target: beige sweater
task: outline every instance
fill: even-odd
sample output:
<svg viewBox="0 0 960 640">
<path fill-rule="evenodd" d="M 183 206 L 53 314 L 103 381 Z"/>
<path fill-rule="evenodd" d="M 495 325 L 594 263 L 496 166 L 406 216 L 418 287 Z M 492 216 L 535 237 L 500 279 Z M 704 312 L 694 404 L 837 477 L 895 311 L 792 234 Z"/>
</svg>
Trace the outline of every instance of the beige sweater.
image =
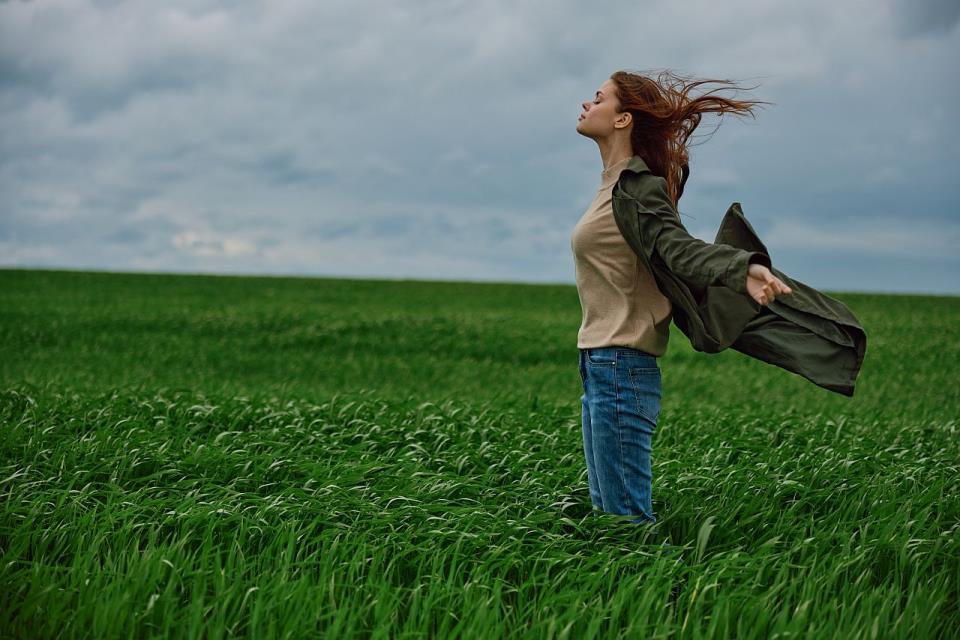
<svg viewBox="0 0 960 640">
<path fill-rule="evenodd" d="M 666 353 L 672 309 L 670 301 L 658 289 L 652 275 L 625 241 L 614 219 L 611 200 L 612 190 L 628 160 L 624 159 L 601 172 L 601 184 L 594 199 L 574 228 L 570 244 L 574 255 L 576 285 L 582 310 L 582 321 L 577 340 L 578 348 L 626 346 L 660 357 Z"/>
</svg>

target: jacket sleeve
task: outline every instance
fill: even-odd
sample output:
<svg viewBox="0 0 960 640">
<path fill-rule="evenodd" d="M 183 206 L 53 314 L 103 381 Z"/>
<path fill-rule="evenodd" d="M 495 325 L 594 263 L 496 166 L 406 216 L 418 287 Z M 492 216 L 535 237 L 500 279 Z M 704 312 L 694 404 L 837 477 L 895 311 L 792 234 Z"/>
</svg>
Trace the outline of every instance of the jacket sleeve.
<svg viewBox="0 0 960 640">
<path fill-rule="evenodd" d="M 746 282 L 749 263 L 759 263 L 772 268 L 769 256 L 762 252 L 745 250 L 725 244 L 708 243 L 690 235 L 680 221 L 679 214 L 669 198 L 666 178 L 645 173 L 631 191 L 637 200 L 639 215 L 653 215 L 653 250 L 660 255 L 669 270 L 681 278 L 700 287 L 722 285 L 747 296 Z"/>
</svg>

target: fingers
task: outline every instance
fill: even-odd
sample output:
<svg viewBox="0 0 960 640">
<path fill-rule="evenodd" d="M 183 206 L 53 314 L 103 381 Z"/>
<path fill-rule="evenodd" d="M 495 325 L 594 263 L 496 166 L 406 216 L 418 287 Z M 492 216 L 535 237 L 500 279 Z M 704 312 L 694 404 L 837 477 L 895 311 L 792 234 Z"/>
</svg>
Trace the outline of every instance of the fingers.
<svg viewBox="0 0 960 640">
<path fill-rule="evenodd" d="M 774 277 L 775 283 L 777 288 L 777 292 L 781 294 L 787 294 L 792 293 L 792 289 L 784 283 L 779 279 Z"/>
<path fill-rule="evenodd" d="M 784 294 L 788 294 L 792 293 L 792 289 L 775 276 L 770 275 L 766 280 L 756 298 L 757 302 L 762 305 L 766 305 L 775 300 L 777 295 Z"/>
<path fill-rule="evenodd" d="M 781 280 L 772 274 L 767 277 L 764 287 L 772 293 L 785 294 L 791 293 L 793 291 Z"/>
<path fill-rule="evenodd" d="M 754 295 L 754 299 L 761 305 L 765 305 L 775 300 L 777 295 L 783 295 L 792 293 L 792 289 L 781 280 L 772 274 L 769 270 L 764 267 L 763 280 L 763 284 L 760 290 Z"/>
</svg>

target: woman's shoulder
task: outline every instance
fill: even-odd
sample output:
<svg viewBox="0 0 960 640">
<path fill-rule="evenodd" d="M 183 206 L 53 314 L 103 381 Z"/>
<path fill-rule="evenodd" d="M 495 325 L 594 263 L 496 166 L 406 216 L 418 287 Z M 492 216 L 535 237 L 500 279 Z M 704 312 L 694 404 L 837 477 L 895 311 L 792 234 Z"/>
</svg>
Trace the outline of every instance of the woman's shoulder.
<svg viewBox="0 0 960 640">
<path fill-rule="evenodd" d="M 634 171 L 627 169 L 620 174 L 614 193 L 621 197 L 628 197 L 636 200 L 649 209 L 662 209 L 673 210 L 670 200 L 667 185 L 667 180 L 648 171 Z"/>
</svg>

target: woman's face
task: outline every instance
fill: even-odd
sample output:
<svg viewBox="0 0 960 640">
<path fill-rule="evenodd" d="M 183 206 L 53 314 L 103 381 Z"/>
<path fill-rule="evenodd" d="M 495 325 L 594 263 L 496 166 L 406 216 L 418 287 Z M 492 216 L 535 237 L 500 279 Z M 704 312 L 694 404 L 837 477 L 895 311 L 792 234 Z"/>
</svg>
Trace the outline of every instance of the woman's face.
<svg viewBox="0 0 960 640">
<path fill-rule="evenodd" d="M 614 122 L 617 117 L 625 115 L 616 113 L 618 102 L 615 94 L 616 86 L 613 80 L 607 79 L 596 92 L 594 98 L 581 104 L 583 110 L 578 119 L 577 132 L 592 138 L 606 137 L 612 134 L 615 129 Z"/>
</svg>

